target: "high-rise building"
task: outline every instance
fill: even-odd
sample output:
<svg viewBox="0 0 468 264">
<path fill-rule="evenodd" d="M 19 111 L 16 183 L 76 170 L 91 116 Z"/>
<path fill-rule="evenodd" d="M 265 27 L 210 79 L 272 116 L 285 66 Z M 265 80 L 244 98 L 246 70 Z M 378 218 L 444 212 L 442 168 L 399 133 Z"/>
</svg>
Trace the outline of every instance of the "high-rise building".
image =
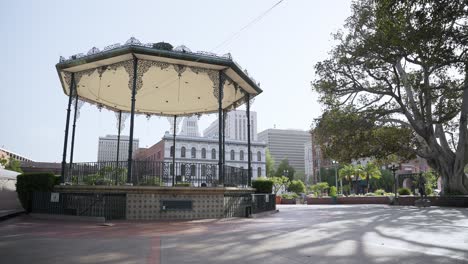
<svg viewBox="0 0 468 264">
<path fill-rule="evenodd" d="M 107 135 L 104 137 L 99 137 L 98 154 L 97 161 L 115 161 L 117 157 L 117 143 L 118 135 Z M 128 160 L 129 140 L 129 136 L 120 136 L 119 157 L 119 161 L 124 161 Z M 139 145 L 139 139 L 133 139 L 133 150 L 136 151 Z"/>
<path fill-rule="evenodd" d="M 284 159 L 288 159 L 289 163 L 296 171 L 305 172 L 304 149 L 304 144 L 311 141 L 311 136 L 309 132 L 300 130 L 284 129 L 268 129 L 263 131 L 258 134 L 258 140 L 266 143 L 271 155 L 275 161 L 275 167 Z"/>
<path fill-rule="evenodd" d="M 304 144 L 304 158 L 305 170 L 306 182 L 309 182 L 313 174 L 313 153 L 312 142 L 310 141 Z"/>
<path fill-rule="evenodd" d="M 242 110 L 236 110 L 234 111 L 227 112 L 225 124 L 225 139 L 228 140 L 247 141 L 247 118 L 246 111 Z M 218 138 L 219 127 L 218 119 L 216 119 L 210 126 L 203 131 L 203 136 L 210 138 Z M 250 111 L 250 118 L 251 128 L 250 126 L 251 134 L 251 141 L 257 141 L 257 115 L 255 111 Z"/>
<path fill-rule="evenodd" d="M 199 137 L 200 135 L 198 125 L 198 117 L 196 116 L 192 116 L 190 117 L 185 117 L 182 122 L 182 128 L 179 134 L 179 135 L 184 136 L 195 137 Z"/>
</svg>

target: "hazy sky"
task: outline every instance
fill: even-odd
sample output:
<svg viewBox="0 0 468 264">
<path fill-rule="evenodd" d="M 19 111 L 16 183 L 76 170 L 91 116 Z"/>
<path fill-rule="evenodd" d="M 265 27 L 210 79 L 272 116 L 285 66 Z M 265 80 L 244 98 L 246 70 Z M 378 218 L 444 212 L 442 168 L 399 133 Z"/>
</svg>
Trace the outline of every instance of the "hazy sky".
<svg viewBox="0 0 468 264">
<path fill-rule="evenodd" d="M 308 129 L 313 119 L 320 115 L 321 109 L 316 100 L 317 96 L 311 91 L 310 82 L 314 77 L 313 67 L 315 63 L 326 58 L 332 44 L 331 34 L 342 28 L 345 20 L 350 14 L 350 0 L 285 0 L 259 21 L 248 28 L 226 44 L 214 50 L 220 44 L 276 3 L 279 0 L 253 0 L 141 1 L 58 1 L 0 1 L 0 49 L 3 53 L 0 65 L 0 146 L 38 161 L 61 161 L 67 105 L 68 101 L 62 90 L 55 67 L 60 55 L 66 57 L 78 53 L 87 53 L 94 45 L 100 49 L 114 43 L 123 43 L 133 36 L 145 43 L 165 41 L 175 46 L 185 45 L 193 51 L 210 51 L 220 54 L 230 52 L 235 60 L 259 82 L 264 92 L 256 98 L 251 110 L 257 112 L 259 132 L 274 126 L 281 128 Z M 97 159 L 98 137 L 108 134 L 116 134 L 116 121 L 114 113 L 103 110 L 99 112 L 95 106 L 85 104 L 78 119 L 75 150 L 75 161 L 93 161 Z M 158 141 L 169 128 L 167 118 L 154 116 L 149 121 L 144 117 L 136 117 L 135 137 L 140 139 L 140 147 L 150 146 Z M 198 123 L 202 131 L 216 116 L 203 116 Z M 129 119 L 123 134 L 128 134 Z"/>
</svg>

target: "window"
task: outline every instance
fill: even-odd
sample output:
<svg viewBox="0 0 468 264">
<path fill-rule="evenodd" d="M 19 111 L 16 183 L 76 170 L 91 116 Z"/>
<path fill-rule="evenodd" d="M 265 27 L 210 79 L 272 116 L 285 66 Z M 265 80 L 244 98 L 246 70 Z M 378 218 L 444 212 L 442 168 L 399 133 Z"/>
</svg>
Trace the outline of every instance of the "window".
<svg viewBox="0 0 468 264">
<path fill-rule="evenodd" d="M 234 150 L 231 150 L 230 153 L 230 158 L 231 160 L 235 160 L 235 154 Z"/>
<path fill-rule="evenodd" d="M 262 176 L 261 173 L 262 175 L 262 171 L 261 167 L 258 167 L 257 170 L 257 177 L 261 177 Z"/>
<path fill-rule="evenodd" d="M 206 165 L 201 165 L 201 176 L 205 176 L 206 174 Z"/>
<path fill-rule="evenodd" d="M 243 161 L 244 159 L 244 152 L 242 149 L 240 152 L 240 160 Z"/>
<path fill-rule="evenodd" d="M 196 149 L 197 148 L 193 147 L 191 149 L 191 158 L 196 158 Z"/>
<path fill-rule="evenodd" d="M 260 151 L 258 151 L 257 154 L 257 161 L 261 161 L 262 160 L 261 156 L 262 156 Z"/>
<path fill-rule="evenodd" d="M 181 175 L 185 175 L 186 169 L 186 168 L 185 164 L 182 164 L 181 167 Z"/>
<path fill-rule="evenodd" d="M 212 149 L 211 157 L 212 159 L 216 159 L 216 150 L 214 149 Z"/>
<path fill-rule="evenodd" d="M 203 147 L 201 153 L 202 159 L 206 159 L 206 149 L 204 148 Z"/>
<path fill-rule="evenodd" d="M 186 149 L 187 148 L 183 147 L 181 149 L 181 157 L 184 158 L 186 157 Z"/>
<path fill-rule="evenodd" d="M 170 151 L 170 157 L 173 157 L 174 155 L 174 146 L 171 146 Z"/>
<path fill-rule="evenodd" d="M 196 165 L 192 164 L 190 167 L 191 171 L 191 174 L 189 175 L 194 176 L 196 175 Z"/>
</svg>

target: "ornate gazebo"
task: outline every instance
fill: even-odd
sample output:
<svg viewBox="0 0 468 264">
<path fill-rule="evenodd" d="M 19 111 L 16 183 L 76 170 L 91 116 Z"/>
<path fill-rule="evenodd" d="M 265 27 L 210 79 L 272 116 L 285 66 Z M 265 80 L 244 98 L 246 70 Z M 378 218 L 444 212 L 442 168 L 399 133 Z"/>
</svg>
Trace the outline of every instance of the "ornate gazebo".
<svg viewBox="0 0 468 264">
<path fill-rule="evenodd" d="M 94 47 L 86 54 L 76 54 L 67 59 L 61 57 L 56 67 L 64 92 L 68 97 L 68 103 L 62 164 L 62 179 L 64 183 L 83 182 L 73 177 L 94 173 L 105 168 L 111 168 L 109 175 L 115 175 L 115 180 L 110 181 L 112 185 L 127 184 L 138 185 L 141 181 L 142 173 L 135 169 L 143 166 L 133 159 L 133 135 L 135 115 L 164 116 L 174 119 L 174 126 L 178 117 L 214 113 L 218 113 L 219 127 L 218 163 L 215 169 L 216 180 L 198 177 L 197 186 L 226 186 L 250 186 L 252 175 L 251 162 L 250 103 L 253 98 L 262 92 L 255 80 L 233 60 L 230 54 L 221 56 L 206 52 L 193 52 L 184 46 L 173 48 L 170 44 L 162 42 L 158 43 L 143 44 L 134 38 L 130 38 L 124 45 L 116 44 L 105 47 L 102 51 Z M 73 164 L 74 143 L 77 114 L 81 102 L 86 102 L 115 112 L 118 119 L 118 134 L 120 139 L 122 115 L 129 115 L 130 122 L 128 161 L 119 161 L 117 156 L 115 161 L 104 164 Z M 224 121 L 227 111 L 233 109 L 246 103 L 248 134 L 248 167 L 245 172 L 241 169 L 228 169 L 224 163 Z M 160 173 L 152 173 L 159 176 L 158 180 L 166 186 L 174 186 L 176 182 L 176 170 L 175 154 L 172 164 L 159 164 Z M 70 158 L 67 164 L 67 152 L 70 121 L 72 121 L 71 145 Z M 119 181 L 120 174 L 125 174 L 124 181 Z M 73 120 L 71 120 L 72 106 L 74 110 Z M 174 147 L 176 139 L 174 132 Z"/>
</svg>

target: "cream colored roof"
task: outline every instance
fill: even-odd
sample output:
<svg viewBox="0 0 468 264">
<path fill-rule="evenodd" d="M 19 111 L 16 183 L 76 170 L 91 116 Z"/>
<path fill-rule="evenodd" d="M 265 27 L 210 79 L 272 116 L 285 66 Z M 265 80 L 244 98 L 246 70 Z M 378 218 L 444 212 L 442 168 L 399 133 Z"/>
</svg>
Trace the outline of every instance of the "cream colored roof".
<svg viewBox="0 0 468 264">
<path fill-rule="evenodd" d="M 134 57 L 138 60 L 136 106 L 135 110 L 137 114 L 173 115 L 187 115 L 218 112 L 218 91 L 220 71 L 226 76 L 224 84 L 224 95 L 222 101 L 222 109 L 228 109 L 233 108 L 245 102 L 245 97 L 247 93 L 254 97 L 263 91 L 230 57 L 224 57 L 181 51 L 172 51 L 162 50 L 140 45 L 125 45 L 101 52 L 95 51 L 86 56 L 64 60 L 56 65 L 64 92 L 68 95 L 71 81 L 71 73 L 75 73 L 75 79 L 79 99 L 116 111 L 131 112 L 131 90 L 133 86 L 133 69 Z"/>
</svg>

